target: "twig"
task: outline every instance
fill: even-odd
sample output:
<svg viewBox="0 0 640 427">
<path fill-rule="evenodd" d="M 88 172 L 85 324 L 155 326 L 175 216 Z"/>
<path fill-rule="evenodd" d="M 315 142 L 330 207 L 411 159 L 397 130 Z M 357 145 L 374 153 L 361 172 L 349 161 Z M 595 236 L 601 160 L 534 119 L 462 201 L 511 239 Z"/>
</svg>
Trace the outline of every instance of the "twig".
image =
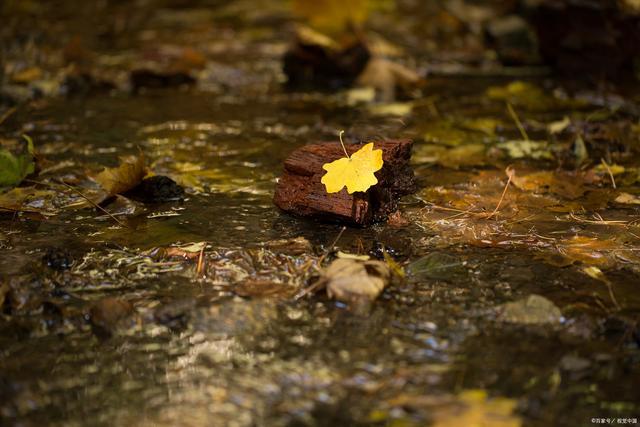
<svg viewBox="0 0 640 427">
<path fill-rule="evenodd" d="M 454 208 L 450 208 L 434 204 L 433 203 L 422 200 L 424 203 L 428 203 L 428 206 L 426 206 L 421 209 L 432 208 L 440 210 L 447 211 L 456 212 L 462 214 L 469 213 L 473 213 L 469 210 L 464 211 L 459 209 Z"/>
<path fill-rule="evenodd" d="M 620 311 L 621 307 L 616 298 L 614 294 L 613 289 L 612 283 L 607 279 L 609 278 L 604 277 L 604 282 L 608 290 L 609 296 L 613 303 L 616 309 L 616 310 Z"/>
<path fill-rule="evenodd" d="M 613 189 L 617 189 L 616 183 L 612 172 L 609 165 L 607 163 L 604 159 L 605 158 L 601 158 L 601 162 L 608 174 L 611 180 L 612 185 Z"/>
<path fill-rule="evenodd" d="M 341 237 L 345 230 L 347 226 L 343 226 L 340 231 L 338 235 L 331 244 L 332 245 L 328 246 L 323 255 L 318 259 L 317 266 L 321 268 L 321 265 L 324 260 L 333 249 Z M 324 284 L 323 280 L 318 280 L 317 282 L 310 286 L 304 289 L 300 292 L 294 296 L 294 300 L 298 300 L 302 298 L 310 293 L 314 291 Z"/>
<path fill-rule="evenodd" d="M 346 226 L 343 226 L 340 231 L 338 235 L 327 249 L 326 249 L 324 253 L 319 259 L 317 264 L 320 267 L 325 258 L 326 258 L 333 249 L 339 240 L 346 229 Z"/>
<path fill-rule="evenodd" d="M 63 185 L 75 192 L 86 200 L 96 208 L 100 210 L 111 218 L 115 221 L 121 226 L 125 228 L 129 228 L 128 225 L 119 220 L 119 219 L 98 204 L 89 198 L 77 189 L 68 184 L 63 181 L 60 181 Z"/>
<path fill-rule="evenodd" d="M 506 194 L 515 172 L 511 167 L 507 167 L 505 171 L 508 177 L 508 180 L 501 195 L 500 199 L 495 209 L 494 210 L 486 219 L 490 219 L 491 218 L 498 212 Z"/>
<path fill-rule="evenodd" d="M 529 138 L 517 114 L 510 103 L 507 103 L 507 107 L 509 112 L 511 116 L 515 122 L 521 135 L 525 141 L 529 141 Z"/>
<path fill-rule="evenodd" d="M 75 192 L 96 208 L 103 212 L 121 226 L 125 228 L 129 228 L 128 226 L 112 214 L 92 200 L 84 194 L 79 190 L 70 185 L 63 181 L 60 181 L 60 183 L 69 189 Z M 46 183 L 33 180 L 24 180 L 32 183 L 45 186 L 56 187 L 50 183 Z"/>
<path fill-rule="evenodd" d="M 13 108 L 10 108 L 6 111 L 0 116 L 0 125 L 16 111 L 18 109 L 15 107 L 11 107 Z"/>
<path fill-rule="evenodd" d="M 620 220 L 605 220 L 601 217 L 597 220 L 589 220 L 577 217 L 572 211 L 569 215 L 573 220 L 583 223 L 603 225 L 608 225 L 627 226 L 628 222 Z"/>
<path fill-rule="evenodd" d="M 204 270 L 205 263 L 204 254 L 204 250 L 206 246 L 206 242 L 201 249 L 200 252 L 199 256 L 196 270 L 196 274 L 197 276 L 201 276 Z"/>
</svg>

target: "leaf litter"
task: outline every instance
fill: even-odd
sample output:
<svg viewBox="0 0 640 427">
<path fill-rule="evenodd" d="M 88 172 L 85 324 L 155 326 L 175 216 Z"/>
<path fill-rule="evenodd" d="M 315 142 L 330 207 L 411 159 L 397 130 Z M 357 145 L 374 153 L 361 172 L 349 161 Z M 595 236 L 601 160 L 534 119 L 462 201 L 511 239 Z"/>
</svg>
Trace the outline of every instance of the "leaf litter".
<svg viewBox="0 0 640 427">
<path fill-rule="evenodd" d="M 433 178 L 425 181 L 423 210 L 417 214 L 406 207 L 407 215 L 420 227 L 427 231 L 423 247 L 433 250 L 433 244 L 448 252 L 451 244 L 455 247 L 473 245 L 500 248 L 529 250 L 547 262 L 578 269 L 586 276 L 604 283 L 618 269 L 634 265 L 637 229 L 632 217 L 637 214 L 633 201 L 638 174 L 623 152 L 616 152 L 613 144 L 608 144 L 597 156 L 593 150 L 604 146 L 602 140 L 615 140 L 614 131 L 585 127 L 583 136 L 576 136 L 580 118 L 571 116 L 571 124 L 551 122 L 546 130 L 553 138 L 534 133 L 534 120 L 528 118 L 529 112 L 578 106 L 559 93 L 542 86 L 515 82 L 489 94 L 498 108 L 508 101 L 518 108 L 533 139 L 519 139 L 503 119 L 491 118 L 486 123 L 457 119 L 455 128 L 464 131 L 456 136 L 448 135 L 429 141 L 437 148 L 424 159 L 416 158 L 422 173 Z M 181 275 L 198 283 L 227 288 L 242 296 L 278 295 L 281 289 L 298 288 L 325 271 L 322 257 L 313 256 L 313 247 L 302 242 L 291 245 L 285 240 L 272 247 L 268 242 L 251 249 L 214 248 L 201 242 L 164 246 L 155 253 L 139 249 L 98 248 L 75 274 L 79 280 L 86 280 L 87 288 L 127 283 L 136 292 L 136 286 L 149 277 Z M 158 166 L 186 179 L 182 183 L 199 192 L 261 192 L 268 195 L 270 188 L 257 188 L 255 181 L 266 182 L 270 176 L 255 178 L 231 156 L 224 157 L 223 163 L 230 159 L 229 165 L 220 165 L 210 158 L 194 160 L 193 152 L 183 147 L 212 141 L 196 136 L 161 144 L 158 139 L 148 141 L 148 155 L 158 160 Z M 489 396 L 484 391 L 468 390 L 449 398 L 451 411 L 433 412 L 436 425 L 519 425 L 514 412 L 515 400 Z M 453 277 L 456 283 L 467 281 L 470 274 L 460 256 L 442 257 L 435 252 L 416 273 L 424 281 Z M 409 112 L 408 104 L 377 107 L 383 114 L 400 113 L 411 117 L 411 121 L 422 121 L 420 106 L 413 102 Z M 285 366 L 287 382 L 281 385 L 289 387 L 291 373 L 317 382 L 320 374 L 312 374 L 316 365 Z M 42 195 L 24 198 L 16 194 L 15 209 L 39 209 L 40 200 L 50 200 Z M 197 168 L 182 172 L 171 155 L 179 149 Z M 427 145 L 419 139 L 430 140 L 426 133 L 410 124 L 409 131 L 418 135 L 418 151 Z M 332 16 L 324 21 L 343 27 L 355 19 Z M 395 403 L 399 406 L 416 407 L 425 402 L 410 397 Z M 578 170 L 570 170 L 573 164 L 561 163 L 561 156 L 568 153 L 575 157 Z M 81 191 L 93 199 L 90 186 L 80 179 Z M 104 260 L 110 267 L 110 276 L 98 275 Z M 374 371 L 382 367 L 356 363 L 358 369 Z M 432 109 L 450 117 L 447 104 Z M 609 186 L 614 179 L 619 188 L 616 199 Z M 515 162 L 513 175 L 504 175 L 509 162 Z M 74 191 L 61 189 L 70 200 Z M 600 179 L 588 182 L 591 171 Z M 230 125 L 232 133 L 246 129 Z M 565 148 L 574 143 L 573 154 Z M 390 377 L 388 385 L 400 379 Z M 611 117 L 611 111 L 604 111 L 602 115 Z M 23 79 L 37 78 L 26 73 Z M 26 191 L 43 190 L 35 186 Z M 339 400 L 340 394 L 328 396 Z M 317 400 L 327 401 L 326 394 Z M 347 10 L 340 4 L 342 15 Z M 329 373 L 335 378 L 337 369 Z M 548 124 L 544 118 L 537 123 Z"/>
</svg>

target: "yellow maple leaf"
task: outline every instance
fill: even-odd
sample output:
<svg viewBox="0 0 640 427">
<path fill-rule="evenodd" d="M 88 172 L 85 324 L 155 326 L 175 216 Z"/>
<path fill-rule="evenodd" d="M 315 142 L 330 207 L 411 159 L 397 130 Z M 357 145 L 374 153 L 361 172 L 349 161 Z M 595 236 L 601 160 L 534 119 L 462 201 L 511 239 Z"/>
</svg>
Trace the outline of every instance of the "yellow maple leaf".
<svg viewBox="0 0 640 427">
<path fill-rule="evenodd" d="M 327 193 L 335 193 L 341 191 L 345 185 L 349 194 L 360 191 L 361 192 L 367 191 L 370 187 L 378 183 L 374 173 L 382 168 L 383 164 L 382 153 L 381 149 L 373 150 L 373 143 L 369 143 L 356 152 L 349 156 L 344 146 L 341 131 L 340 136 L 340 141 L 346 157 L 341 158 L 332 162 L 324 164 L 323 169 L 328 172 L 320 180 L 325 186 Z"/>
</svg>

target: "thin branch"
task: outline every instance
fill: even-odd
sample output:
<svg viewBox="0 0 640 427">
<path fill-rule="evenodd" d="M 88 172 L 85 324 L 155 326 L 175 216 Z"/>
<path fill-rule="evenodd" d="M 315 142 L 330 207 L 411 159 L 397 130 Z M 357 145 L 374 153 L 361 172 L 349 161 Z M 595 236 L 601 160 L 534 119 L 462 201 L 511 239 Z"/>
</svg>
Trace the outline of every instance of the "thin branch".
<svg viewBox="0 0 640 427">
<path fill-rule="evenodd" d="M 63 181 L 60 181 L 60 184 L 64 185 L 67 188 L 75 192 L 96 208 L 104 213 L 111 218 L 117 223 L 121 226 L 125 228 L 130 228 L 126 224 L 121 221 L 116 217 L 84 194 L 79 190 Z M 24 180 L 32 183 L 45 186 L 56 187 L 50 183 L 46 183 L 33 180 Z"/>
<path fill-rule="evenodd" d="M 510 184 L 514 175 L 514 171 L 511 167 L 507 167 L 506 169 L 506 173 L 508 177 L 508 180 L 501 195 L 500 199 L 494 211 L 485 219 L 489 219 L 493 217 L 498 212 L 501 205 L 504 199 Z"/>
<path fill-rule="evenodd" d="M 318 280 L 317 282 L 310 286 L 304 289 L 295 295 L 293 299 L 297 301 L 307 295 L 316 290 L 325 283 L 323 280 Z M 324 260 L 333 249 L 341 237 L 345 230 L 347 226 L 343 226 L 340 231 L 338 235 L 331 244 L 325 251 L 321 257 L 319 258 L 317 264 L 319 268 L 321 265 Z"/>
<path fill-rule="evenodd" d="M 197 277 L 203 275 L 205 263 L 204 252 L 205 246 L 206 248 L 206 242 L 201 249 L 200 252 L 197 264 L 196 273 Z"/>
<path fill-rule="evenodd" d="M 515 122 L 522 137 L 525 141 L 529 141 L 529 138 L 517 114 L 510 103 L 507 103 L 507 107 L 509 112 L 511 116 Z"/>
<path fill-rule="evenodd" d="M 601 162 L 608 174 L 611 180 L 612 185 L 613 189 L 617 189 L 616 183 L 614 177 L 614 176 L 610 168 L 610 167 L 604 159 L 605 158 L 601 158 Z"/>
<path fill-rule="evenodd" d="M 14 113 L 18 109 L 15 107 L 11 107 L 13 108 L 10 108 L 6 111 L 0 116 L 0 125 Z"/>
</svg>

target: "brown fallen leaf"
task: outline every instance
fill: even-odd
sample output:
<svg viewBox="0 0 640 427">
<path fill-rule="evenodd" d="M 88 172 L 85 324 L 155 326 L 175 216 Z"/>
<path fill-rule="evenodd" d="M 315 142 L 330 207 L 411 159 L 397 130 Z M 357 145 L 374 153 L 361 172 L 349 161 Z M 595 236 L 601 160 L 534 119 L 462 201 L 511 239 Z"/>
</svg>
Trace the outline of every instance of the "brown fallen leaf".
<svg viewBox="0 0 640 427">
<path fill-rule="evenodd" d="M 585 183 L 586 180 L 584 174 L 578 173 L 571 173 L 552 171 L 540 171 L 528 174 L 520 175 L 514 175 L 513 180 L 513 184 L 518 188 L 525 191 L 531 191 L 535 193 L 542 194 L 552 193 L 570 200 L 576 199 L 582 196 L 587 190 Z"/>
<path fill-rule="evenodd" d="M 165 248 L 163 252 L 164 256 L 169 257 L 181 257 L 187 259 L 198 259 L 200 256 L 200 254 L 206 247 L 207 242 L 197 242 L 175 247 L 177 246 Z"/>
<path fill-rule="evenodd" d="M 640 197 L 624 192 L 622 192 L 616 197 L 614 201 L 617 203 L 623 204 L 640 205 Z"/>
<path fill-rule="evenodd" d="M 379 100 L 386 102 L 393 102 L 396 98 L 397 89 L 407 93 L 414 89 L 419 88 L 424 84 L 424 79 L 413 70 L 403 65 L 396 63 L 384 58 L 375 57 L 371 58 L 362 72 L 358 77 L 356 84 L 360 86 L 368 87 L 372 87 L 376 90 Z"/>
<path fill-rule="evenodd" d="M 34 187 L 16 187 L 7 192 L 0 194 L 0 210 L 31 212 L 36 212 L 45 215 L 54 215 L 57 211 L 53 201 L 56 197 L 56 193 L 49 190 L 41 190 Z"/>
<path fill-rule="evenodd" d="M 557 248 L 559 253 L 572 262 L 580 262 L 586 265 L 590 265 L 603 267 L 608 267 L 614 264 L 615 254 L 625 247 L 611 239 L 602 239 L 584 236 L 574 236 L 570 238 L 565 239 L 557 243 Z"/>
<path fill-rule="evenodd" d="M 390 282 L 392 277 L 392 273 L 387 264 L 380 261 L 360 261 L 348 258 L 338 258 L 331 263 L 323 272 L 320 281 L 325 283 L 328 296 L 345 302 L 370 301 L 375 300 L 382 291 Z"/>
<path fill-rule="evenodd" d="M 111 196 L 124 193 L 140 184 L 146 174 L 145 159 L 141 151 L 138 155 L 126 156 L 120 157 L 120 166 L 113 168 L 106 168 L 94 178 Z"/>
</svg>

